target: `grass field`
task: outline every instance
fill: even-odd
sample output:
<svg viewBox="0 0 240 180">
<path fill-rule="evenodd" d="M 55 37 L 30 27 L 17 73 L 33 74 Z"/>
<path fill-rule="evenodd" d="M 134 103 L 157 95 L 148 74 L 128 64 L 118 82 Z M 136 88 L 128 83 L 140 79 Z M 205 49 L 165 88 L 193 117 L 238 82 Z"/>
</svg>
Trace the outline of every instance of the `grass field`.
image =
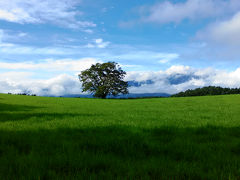
<svg viewBox="0 0 240 180">
<path fill-rule="evenodd" d="M 240 179 L 240 95 L 180 98 L 132 99 L 131 100 L 59 98 L 35 97 L 0 94 L 0 179 L 133 179 Z"/>
</svg>

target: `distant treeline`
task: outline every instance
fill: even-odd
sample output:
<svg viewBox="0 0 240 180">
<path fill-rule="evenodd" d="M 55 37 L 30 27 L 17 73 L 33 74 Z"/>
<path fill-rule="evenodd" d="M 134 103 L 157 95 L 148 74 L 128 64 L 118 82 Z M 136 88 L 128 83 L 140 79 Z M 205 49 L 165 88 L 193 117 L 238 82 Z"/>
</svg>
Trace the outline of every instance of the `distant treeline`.
<svg viewBox="0 0 240 180">
<path fill-rule="evenodd" d="M 20 95 L 33 96 L 38 96 L 36 94 L 22 93 L 19 93 L 15 94 L 12 95 Z M 10 95 L 13 93 L 8 93 Z"/>
<path fill-rule="evenodd" d="M 173 95 L 170 97 L 179 97 L 196 96 L 200 96 L 215 95 L 219 95 L 236 94 L 240 94 L 240 88 L 225 88 L 213 86 L 209 86 L 207 87 L 199 88 L 192 90 L 191 89 L 184 91 L 186 92 L 181 92 Z"/>
</svg>

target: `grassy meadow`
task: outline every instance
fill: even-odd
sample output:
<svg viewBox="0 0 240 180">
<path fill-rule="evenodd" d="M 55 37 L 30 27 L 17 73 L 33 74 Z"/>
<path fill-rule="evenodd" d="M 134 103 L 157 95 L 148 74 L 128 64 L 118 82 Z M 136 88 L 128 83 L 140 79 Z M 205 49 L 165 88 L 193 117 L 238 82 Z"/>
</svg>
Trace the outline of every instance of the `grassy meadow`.
<svg viewBox="0 0 240 180">
<path fill-rule="evenodd" d="M 240 179 L 240 95 L 213 96 L 199 97 L 173 98 L 138 99 L 121 100 L 117 99 L 105 99 L 61 98 L 39 97 L 0 94 L 0 179 L 196 179 Z"/>
</svg>

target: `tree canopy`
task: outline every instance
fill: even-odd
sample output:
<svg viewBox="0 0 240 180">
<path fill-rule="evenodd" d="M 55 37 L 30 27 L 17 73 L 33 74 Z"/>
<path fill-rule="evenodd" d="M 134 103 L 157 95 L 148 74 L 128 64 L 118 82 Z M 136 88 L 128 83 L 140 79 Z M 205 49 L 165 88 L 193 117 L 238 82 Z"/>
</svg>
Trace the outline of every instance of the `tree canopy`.
<svg viewBox="0 0 240 180">
<path fill-rule="evenodd" d="M 98 63 L 83 71 L 79 74 L 79 78 L 82 83 L 82 91 L 85 92 L 89 92 L 94 94 L 94 97 L 102 98 L 106 98 L 109 94 L 115 96 L 119 94 L 127 94 L 128 92 L 128 83 L 123 80 L 126 74 L 126 72 L 122 70 L 118 63 L 114 62 L 108 62 L 106 63 Z"/>
</svg>

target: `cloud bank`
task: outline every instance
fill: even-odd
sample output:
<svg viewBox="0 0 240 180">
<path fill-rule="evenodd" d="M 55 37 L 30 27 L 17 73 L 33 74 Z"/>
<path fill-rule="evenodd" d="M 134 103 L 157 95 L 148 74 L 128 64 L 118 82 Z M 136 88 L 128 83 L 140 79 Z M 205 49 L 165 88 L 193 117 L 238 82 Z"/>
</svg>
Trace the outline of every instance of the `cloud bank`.
<svg viewBox="0 0 240 180">
<path fill-rule="evenodd" d="M 129 92 L 140 93 L 167 93 L 172 94 L 189 89 L 192 89 L 200 87 L 209 86 L 214 86 L 229 87 L 233 88 L 236 87 L 240 87 L 240 68 L 230 72 L 210 68 L 200 69 L 194 68 L 187 66 L 172 66 L 165 71 L 151 72 L 128 72 L 127 76 L 127 80 L 132 80 L 140 82 L 150 80 L 154 83 L 150 84 L 146 84 L 139 87 L 131 87 Z"/>
<path fill-rule="evenodd" d="M 165 93 L 172 94 L 189 89 L 200 87 L 209 86 L 209 85 L 216 86 L 229 87 L 233 88 L 236 87 L 240 87 L 240 68 L 230 72 L 208 68 L 204 69 L 198 69 L 187 66 L 173 66 L 163 71 L 158 71 L 152 72 L 147 71 L 143 72 L 135 71 L 131 71 L 127 72 L 126 81 L 142 82 L 140 86 L 131 86 L 129 89 L 130 93 Z M 35 78 L 37 72 L 24 72 L 20 71 L 22 67 L 18 67 L 15 65 L 10 72 L 0 73 L 0 93 L 25 93 L 36 94 L 42 96 L 62 96 L 72 94 L 82 94 L 81 90 L 81 86 L 77 74 L 78 70 L 73 74 L 62 73 L 62 74 L 50 77 L 51 78 L 41 79 Z M 37 66 L 36 69 L 40 68 L 41 69 L 43 65 Z M 72 70 L 76 70 L 73 66 Z M 83 69 L 88 67 L 84 66 Z M 147 81 L 149 83 L 143 83 Z M 88 66 L 90 66 L 90 62 Z"/>
<path fill-rule="evenodd" d="M 24 72 L 10 72 L 6 73 L 1 73 L 0 76 L 1 76 L 0 81 L 0 92 L 3 93 L 13 93 L 15 94 L 20 93 L 35 94 L 41 96 L 60 96 L 68 94 L 81 94 L 81 86 L 77 78 L 66 74 L 62 74 L 52 78 L 45 80 L 37 80 L 31 79 L 31 74 L 28 74 Z"/>
</svg>

